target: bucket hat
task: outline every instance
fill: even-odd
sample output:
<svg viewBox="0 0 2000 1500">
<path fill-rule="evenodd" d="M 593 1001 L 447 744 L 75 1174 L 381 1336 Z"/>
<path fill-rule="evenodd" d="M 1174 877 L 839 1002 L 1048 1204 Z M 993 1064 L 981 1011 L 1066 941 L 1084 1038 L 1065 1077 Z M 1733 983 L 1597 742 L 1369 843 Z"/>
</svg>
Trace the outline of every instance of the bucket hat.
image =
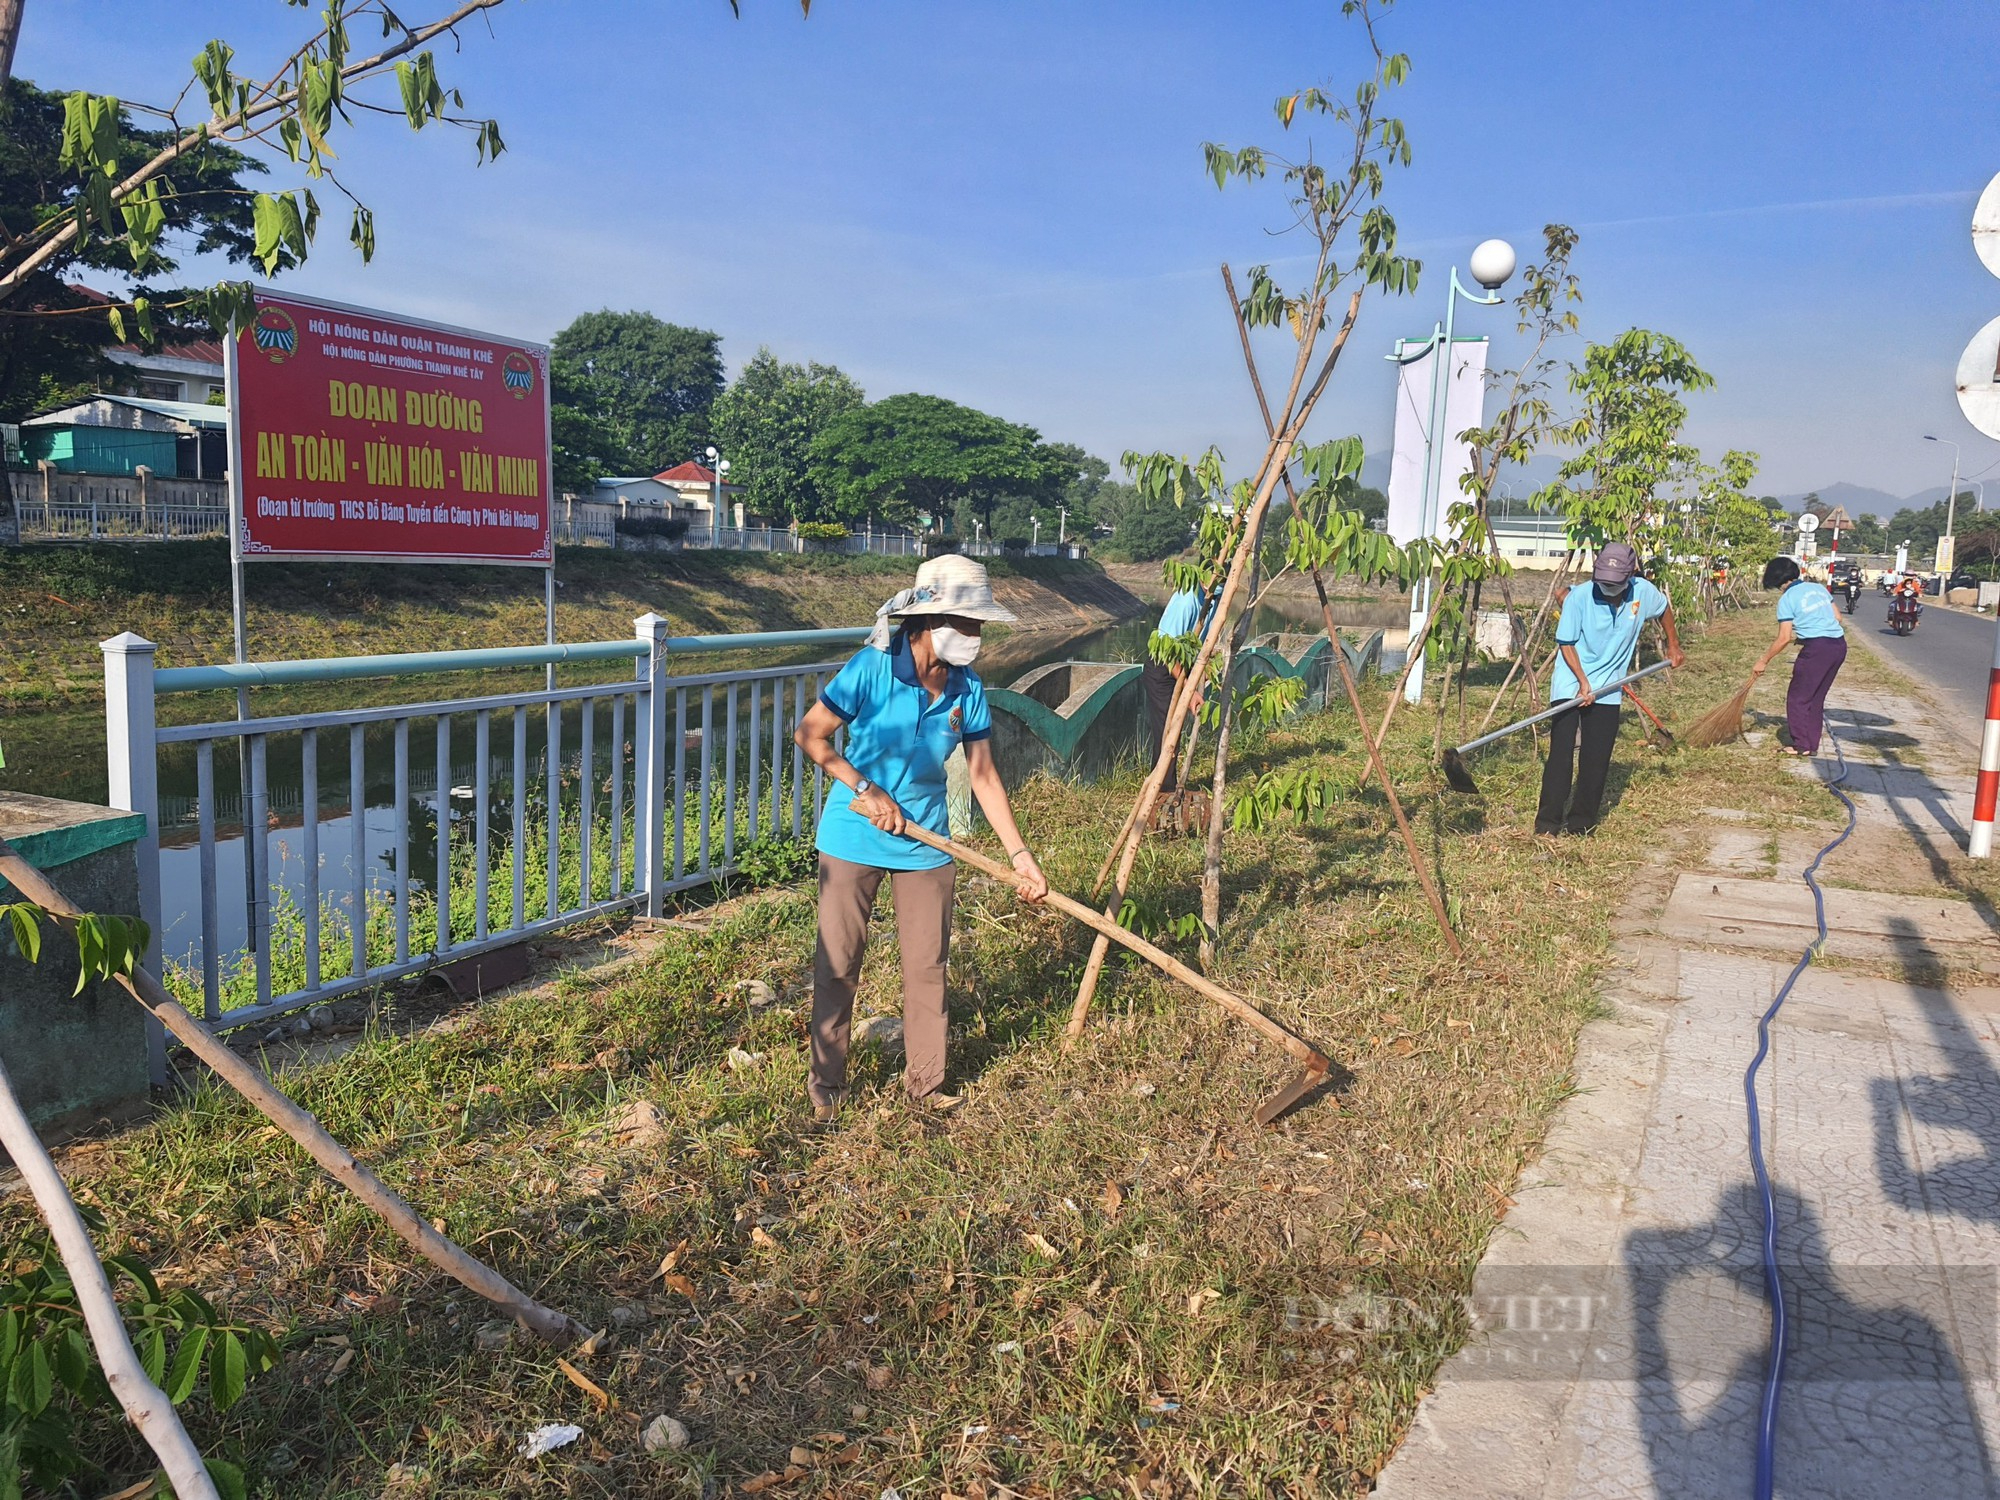
<svg viewBox="0 0 2000 1500">
<path fill-rule="evenodd" d="M 995 601 L 987 571 L 982 564 L 954 553 L 928 559 L 919 566 L 914 586 L 898 593 L 879 607 L 869 643 L 882 650 L 888 647 L 891 621 L 921 615 L 948 615 L 989 623 L 1012 623 L 1017 617 Z"/>
<path fill-rule="evenodd" d="M 928 614 L 943 614 L 996 623 L 1011 623 L 1017 618 L 994 599 L 988 572 L 982 564 L 958 554 L 946 554 L 926 560 L 918 567 L 912 601 L 900 608 L 891 608 L 890 614 L 897 617 Z"/>
</svg>

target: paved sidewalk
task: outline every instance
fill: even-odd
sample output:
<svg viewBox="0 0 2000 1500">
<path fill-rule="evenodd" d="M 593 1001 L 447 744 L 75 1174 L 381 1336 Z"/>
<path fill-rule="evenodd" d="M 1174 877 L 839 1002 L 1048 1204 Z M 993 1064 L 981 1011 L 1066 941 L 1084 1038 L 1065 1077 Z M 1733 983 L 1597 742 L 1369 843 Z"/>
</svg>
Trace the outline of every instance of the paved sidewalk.
<svg viewBox="0 0 2000 1500">
<path fill-rule="evenodd" d="M 1776 836 L 1718 809 L 1704 870 L 1661 873 L 1662 909 L 1623 940 L 1622 967 L 1607 986 L 1614 1015 L 1586 1029 L 1577 1063 L 1579 1092 L 1562 1110 L 1478 1271 L 1473 1302 L 1482 1330 L 1444 1369 L 1375 1493 L 1390 1500 L 1749 1496 L 1768 1325 L 1742 1082 L 1757 1022 L 1814 929 L 1799 870 L 1830 834 L 1806 826 Z M 1847 753 L 1860 819 L 1853 849 L 1829 864 L 1832 879 L 1857 884 L 1896 859 L 1903 894 L 1840 890 L 1829 905 L 1841 934 L 1829 947 L 1844 967 L 1808 969 L 1781 1014 L 1759 1086 L 1793 1329 L 1776 1446 L 1779 1495 L 1953 1500 L 2000 1491 L 2000 987 L 1935 988 L 1940 973 L 2000 972 L 2000 915 L 1922 877 L 1949 868 L 1969 817 L 1971 766 L 1958 751 L 1963 728 L 1921 703 L 1836 691 L 1831 721 Z"/>
</svg>

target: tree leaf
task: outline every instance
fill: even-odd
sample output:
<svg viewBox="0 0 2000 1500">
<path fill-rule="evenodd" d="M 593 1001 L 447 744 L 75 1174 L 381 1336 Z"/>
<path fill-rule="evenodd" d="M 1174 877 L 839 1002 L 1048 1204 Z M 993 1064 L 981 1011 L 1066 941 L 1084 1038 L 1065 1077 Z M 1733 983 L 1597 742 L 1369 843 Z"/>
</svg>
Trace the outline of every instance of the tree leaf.
<svg viewBox="0 0 2000 1500">
<path fill-rule="evenodd" d="M 31 964 L 39 962 L 42 938 L 39 908 L 30 903 L 23 902 L 9 905 L 6 909 L 14 939 L 23 957 Z"/>
<path fill-rule="evenodd" d="M 247 1484 L 242 1471 L 234 1464 L 224 1460 L 204 1458 L 204 1466 L 222 1500 L 248 1500 Z"/>
<path fill-rule="evenodd" d="M 137 1351 L 146 1374 L 156 1384 L 161 1384 L 165 1378 L 167 1354 L 164 1330 L 157 1325 L 149 1329 Z"/>
<path fill-rule="evenodd" d="M 226 1411 L 242 1397 L 247 1381 L 247 1372 L 244 1346 L 233 1330 L 223 1329 L 212 1342 L 209 1368 L 211 1397 L 218 1411 Z"/>
<path fill-rule="evenodd" d="M 53 1394 L 53 1377 L 48 1354 L 41 1340 L 32 1340 L 26 1344 L 21 1357 L 14 1366 L 11 1388 L 11 1397 L 14 1404 L 30 1416 L 37 1415 L 46 1408 Z"/>
<path fill-rule="evenodd" d="M 215 117 L 222 120 L 232 113 L 233 83 L 229 66 L 233 56 L 233 48 L 219 40 L 210 40 L 193 61 L 192 68 L 208 96 Z"/>
<path fill-rule="evenodd" d="M 211 1330 L 204 1324 L 198 1324 L 184 1335 L 162 1388 L 172 1403 L 178 1405 L 185 1401 L 197 1385 Z"/>
<path fill-rule="evenodd" d="M 63 1329 L 54 1346 L 54 1368 L 56 1377 L 67 1390 L 79 1395 L 84 1392 L 95 1363 L 95 1357 L 80 1327 L 71 1323 Z"/>
<path fill-rule="evenodd" d="M 374 217 L 371 210 L 361 206 L 355 206 L 350 234 L 350 243 L 359 250 L 364 263 L 371 261 L 375 250 L 375 236 Z"/>
</svg>

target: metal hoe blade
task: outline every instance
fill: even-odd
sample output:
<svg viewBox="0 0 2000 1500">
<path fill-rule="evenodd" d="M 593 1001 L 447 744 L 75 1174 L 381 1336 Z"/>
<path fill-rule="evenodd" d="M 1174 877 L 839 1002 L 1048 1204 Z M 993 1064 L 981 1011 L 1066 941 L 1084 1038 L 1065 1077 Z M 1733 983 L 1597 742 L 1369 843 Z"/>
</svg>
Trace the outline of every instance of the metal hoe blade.
<svg viewBox="0 0 2000 1500">
<path fill-rule="evenodd" d="M 1254 1121 L 1261 1126 L 1270 1125 L 1328 1079 L 1331 1065 L 1323 1065 L 1318 1067 L 1308 1066 L 1291 1082 L 1258 1104 L 1253 1112 Z"/>
<path fill-rule="evenodd" d="M 1457 791 L 1474 794 L 1477 788 L 1464 764 L 1463 757 L 1468 753 L 1530 726 L 1550 719 L 1574 706 L 1579 700 L 1572 698 L 1511 724 L 1446 751 L 1442 759 L 1442 767 L 1448 783 Z M 1633 682 L 1668 668 L 1670 663 L 1662 660 L 1625 676 L 1597 690 L 1599 694 L 1623 688 Z"/>
<path fill-rule="evenodd" d="M 1449 747 L 1443 753 L 1441 768 L 1447 782 L 1453 789 L 1465 794 L 1477 794 L 1478 788 L 1458 749 Z"/>
</svg>

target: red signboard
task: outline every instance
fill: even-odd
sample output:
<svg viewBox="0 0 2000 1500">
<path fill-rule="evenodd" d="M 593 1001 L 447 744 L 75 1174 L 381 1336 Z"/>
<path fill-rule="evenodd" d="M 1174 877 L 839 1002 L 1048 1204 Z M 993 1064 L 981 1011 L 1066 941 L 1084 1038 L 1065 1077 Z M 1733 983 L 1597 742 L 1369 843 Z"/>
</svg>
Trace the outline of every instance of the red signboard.
<svg viewBox="0 0 2000 1500">
<path fill-rule="evenodd" d="M 235 546 L 245 560 L 303 558 L 481 563 L 549 567 L 553 558 L 547 348 L 309 299 L 258 292 L 254 317 L 231 346 L 228 391 L 232 414 L 232 487 L 240 505 Z"/>
</svg>

